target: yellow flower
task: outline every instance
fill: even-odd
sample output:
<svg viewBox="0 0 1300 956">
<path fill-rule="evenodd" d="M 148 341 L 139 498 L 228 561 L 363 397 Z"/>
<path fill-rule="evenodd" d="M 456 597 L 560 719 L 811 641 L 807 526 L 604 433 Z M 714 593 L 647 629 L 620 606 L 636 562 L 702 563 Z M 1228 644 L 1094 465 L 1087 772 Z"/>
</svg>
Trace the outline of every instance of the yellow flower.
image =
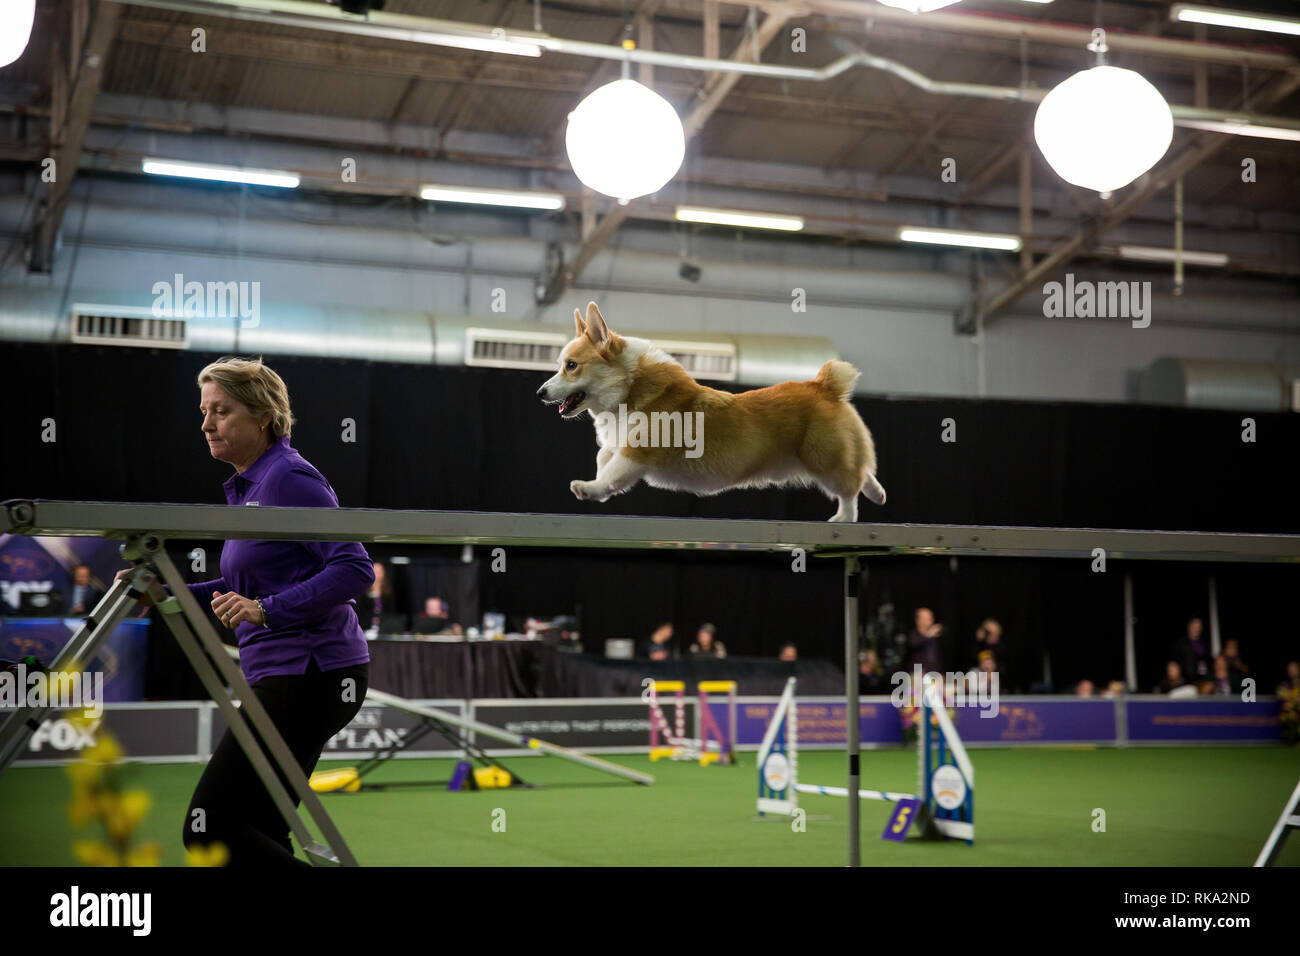
<svg viewBox="0 0 1300 956">
<path fill-rule="evenodd" d="M 159 844 L 151 842 L 142 844 L 138 847 L 129 851 L 126 856 L 126 866 L 133 867 L 158 867 L 161 863 L 161 848 Z"/>
<path fill-rule="evenodd" d="M 95 744 L 82 753 L 86 760 L 99 765 L 104 765 L 116 763 L 121 760 L 123 753 L 112 734 L 104 732 L 99 737 Z"/>
<path fill-rule="evenodd" d="M 105 827 L 109 834 L 114 840 L 123 841 L 129 837 L 151 805 L 150 795 L 141 789 L 121 794 L 105 794 L 101 799 L 102 816 Z"/>
<path fill-rule="evenodd" d="M 73 799 L 68 808 L 69 821 L 75 826 L 80 827 L 85 825 L 96 818 L 98 814 L 98 802 L 88 790 L 79 788 L 74 793 Z"/>
<path fill-rule="evenodd" d="M 69 764 L 66 768 L 67 773 L 72 779 L 75 785 L 83 789 L 88 789 L 100 779 L 102 772 L 102 768 L 95 764 L 82 760 Z"/>
<path fill-rule="evenodd" d="M 89 866 L 108 867 L 116 867 L 121 865 L 121 861 L 113 850 L 104 844 L 96 841 L 77 841 L 73 847 L 75 856 L 83 863 Z"/>
<path fill-rule="evenodd" d="M 227 864 L 229 857 L 229 851 L 225 844 L 217 842 L 206 845 L 192 845 L 187 848 L 187 854 L 189 865 L 195 867 L 221 867 Z"/>
</svg>

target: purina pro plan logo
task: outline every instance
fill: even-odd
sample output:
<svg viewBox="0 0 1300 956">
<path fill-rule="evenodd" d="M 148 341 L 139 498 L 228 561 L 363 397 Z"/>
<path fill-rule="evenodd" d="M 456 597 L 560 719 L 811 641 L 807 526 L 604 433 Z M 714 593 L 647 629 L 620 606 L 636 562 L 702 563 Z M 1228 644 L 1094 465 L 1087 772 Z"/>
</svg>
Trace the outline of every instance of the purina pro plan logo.
<svg viewBox="0 0 1300 956">
<path fill-rule="evenodd" d="M 966 785 L 961 773 L 955 765 L 945 764 L 937 768 L 931 776 L 931 794 L 941 809 L 952 810 L 962 805 L 966 796 Z"/>
</svg>

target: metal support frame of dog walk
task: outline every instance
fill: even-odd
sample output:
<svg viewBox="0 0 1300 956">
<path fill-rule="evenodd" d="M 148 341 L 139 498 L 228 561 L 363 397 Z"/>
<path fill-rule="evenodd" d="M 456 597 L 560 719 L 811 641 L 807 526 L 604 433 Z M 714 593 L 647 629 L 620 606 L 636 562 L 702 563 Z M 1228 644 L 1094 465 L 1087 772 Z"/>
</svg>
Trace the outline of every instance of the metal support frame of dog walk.
<svg viewBox="0 0 1300 956">
<path fill-rule="evenodd" d="M 4 532 L 29 535 L 96 536 L 125 539 L 124 554 L 137 563 L 136 573 L 118 580 L 87 623 L 116 625 L 145 590 L 161 595 L 161 587 L 147 565 L 156 563 L 181 602 L 166 618 L 228 720 L 235 711 L 216 676 L 221 671 L 261 732 L 269 722 L 162 548 L 166 539 L 328 540 L 385 543 L 615 549 L 803 552 L 844 561 L 846 716 L 858 713 L 859 591 L 863 558 L 892 554 L 1071 558 L 1091 561 L 1098 547 L 1111 559 L 1177 560 L 1215 562 L 1300 562 L 1300 536 L 1197 532 L 806 522 L 354 509 L 276 508 L 19 500 L 4 504 Z M 311 856 L 320 862 L 356 863 L 272 726 L 264 737 L 281 742 L 271 751 L 329 842 L 328 848 L 303 839 L 306 831 L 264 757 L 257 770 Z M 847 792 L 859 790 L 859 737 L 857 720 L 847 719 Z M 21 709 L 0 727 L 0 769 L 7 764 L 11 733 L 31 729 L 30 715 Z M 848 863 L 860 864 L 859 801 L 848 800 Z M 85 628 L 69 642 L 68 652 L 85 651 L 73 646 L 86 639 Z M 249 753 L 256 749 L 246 727 L 240 739 Z M 548 749 L 531 740 L 534 749 L 559 753 L 563 748 Z M 212 663 L 196 658 L 202 648 Z"/>
</svg>

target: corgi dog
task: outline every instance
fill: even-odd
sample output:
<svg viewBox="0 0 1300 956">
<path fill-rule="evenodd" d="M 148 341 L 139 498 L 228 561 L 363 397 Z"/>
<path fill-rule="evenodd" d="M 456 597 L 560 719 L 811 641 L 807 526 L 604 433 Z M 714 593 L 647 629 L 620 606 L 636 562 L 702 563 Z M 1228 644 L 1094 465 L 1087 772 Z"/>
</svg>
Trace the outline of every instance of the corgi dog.
<svg viewBox="0 0 1300 956">
<path fill-rule="evenodd" d="M 886 492 L 876 477 L 877 461 L 872 436 L 850 401 L 858 371 L 845 361 L 827 361 L 812 381 L 789 382 L 736 394 L 699 385 L 674 358 L 647 340 L 614 333 L 593 301 L 584 316 L 575 309 L 576 334 L 559 356 L 559 371 L 539 388 L 537 395 L 569 420 L 588 412 L 594 421 L 598 446 L 595 479 L 571 481 L 570 489 L 577 499 L 603 502 L 644 480 L 653 487 L 710 495 L 733 489 L 774 485 L 815 485 L 839 503 L 830 521 L 856 522 L 859 493 L 877 504 L 885 503 Z"/>
</svg>

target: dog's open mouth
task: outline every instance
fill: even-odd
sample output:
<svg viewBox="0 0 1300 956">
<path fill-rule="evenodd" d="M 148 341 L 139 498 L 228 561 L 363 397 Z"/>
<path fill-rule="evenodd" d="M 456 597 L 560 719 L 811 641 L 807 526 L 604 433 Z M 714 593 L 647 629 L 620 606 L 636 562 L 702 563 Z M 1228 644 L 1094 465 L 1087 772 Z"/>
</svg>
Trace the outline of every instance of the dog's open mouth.
<svg viewBox="0 0 1300 956">
<path fill-rule="evenodd" d="M 558 411 L 561 416 L 566 416 L 581 404 L 586 398 L 586 393 L 582 391 L 578 391 L 567 396 L 559 403 Z"/>
</svg>

